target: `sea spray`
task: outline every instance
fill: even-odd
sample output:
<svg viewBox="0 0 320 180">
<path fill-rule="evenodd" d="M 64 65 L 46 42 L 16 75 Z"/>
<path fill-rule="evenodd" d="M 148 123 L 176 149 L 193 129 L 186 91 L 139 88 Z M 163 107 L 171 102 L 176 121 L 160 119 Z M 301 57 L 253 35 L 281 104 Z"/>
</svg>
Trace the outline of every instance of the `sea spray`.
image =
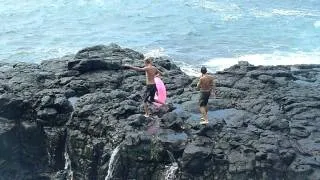
<svg viewBox="0 0 320 180">
<path fill-rule="evenodd" d="M 106 177 L 105 176 L 105 180 L 110 180 L 113 176 L 113 172 L 115 168 L 115 164 L 116 164 L 119 158 L 117 157 L 119 156 L 117 156 L 120 149 L 120 145 L 118 145 L 113 151 L 110 158 L 108 166 L 108 173 Z"/>
<path fill-rule="evenodd" d="M 73 173 L 72 168 L 71 161 L 70 157 L 68 153 L 68 142 L 67 138 L 68 136 L 66 133 L 65 148 L 64 156 L 65 158 L 65 166 L 64 168 L 67 172 L 67 178 L 68 180 L 72 180 L 74 179 L 73 177 Z M 69 98 L 68 100 L 72 106 L 74 110 L 75 106 L 75 103 L 80 99 L 75 97 L 73 98 Z M 71 121 L 74 113 L 74 111 L 71 112 L 68 122 L 69 121 Z M 68 134 L 68 131 L 67 132 Z"/>
<path fill-rule="evenodd" d="M 64 155 L 65 159 L 65 164 L 64 168 L 67 173 L 67 179 L 69 180 L 73 180 L 73 173 L 72 168 L 71 161 L 68 151 L 68 143 L 67 136 L 66 134 L 65 149 Z M 70 118 L 71 120 L 71 118 L 73 114 L 73 113 L 72 111 Z"/>
<path fill-rule="evenodd" d="M 44 128 L 46 135 L 46 136 L 48 140 L 48 147 L 46 149 L 48 157 L 48 162 L 49 166 L 55 165 L 54 164 L 54 156 L 55 156 L 54 152 L 55 150 L 52 142 L 51 142 L 54 137 L 55 136 L 51 134 L 54 134 L 48 129 L 46 129 Z"/>
<path fill-rule="evenodd" d="M 167 150 L 168 155 L 170 159 L 171 163 L 170 165 L 165 166 L 164 177 L 165 180 L 172 180 L 176 179 L 176 173 L 179 167 L 178 164 L 175 159 L 173 154 L 169 151 Z"/>
<path fill-rule="evenodd" d="M 173 163 L 169 166 L 164 166 L 166 167 L 165 170 L 165 180 L 172 180 L 176 179 L 176 171 L 177 171 L 179 167 L 178 168 L 178 164 L 179 163 L 175 162 Z"/>
<path fill-rule="evenodd" d="M 64 168 L 67 172 L 67 179 L 69 180 L 73 180 L 73 173 L 72 169 L 71 162 L 67 149 L 67 145 L 65 148 L 65 154 L 64 152 L 65 160 L 65 166 Z"/>
</svg>

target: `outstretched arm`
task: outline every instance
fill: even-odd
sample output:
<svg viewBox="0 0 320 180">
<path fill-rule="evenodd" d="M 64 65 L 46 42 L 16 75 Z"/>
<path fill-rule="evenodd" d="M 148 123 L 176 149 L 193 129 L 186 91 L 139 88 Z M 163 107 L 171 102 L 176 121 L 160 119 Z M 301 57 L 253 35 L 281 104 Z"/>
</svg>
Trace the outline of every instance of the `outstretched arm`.
<svg viewBox="0 0 320 180">
<path fill-rule="evenodd" d="M 131 69 L 138 71 L 146 71 L 146 70 L 145 66 L 144 68 L 136 67 L 128 65 L 124 64 L 126 65 L 123 65 L 123 67 Z"/>
</svg>

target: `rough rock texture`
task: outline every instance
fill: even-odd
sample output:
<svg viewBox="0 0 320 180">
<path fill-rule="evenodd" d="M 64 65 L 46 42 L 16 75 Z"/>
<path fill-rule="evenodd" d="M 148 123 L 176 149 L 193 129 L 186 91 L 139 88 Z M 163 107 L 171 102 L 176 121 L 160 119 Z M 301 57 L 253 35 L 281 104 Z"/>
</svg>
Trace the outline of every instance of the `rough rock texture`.
<svg viewBox="0 0 320 180">
<path fill-rule="evenodd" d="M 249 179 L 280 180 L 320 179 L 320 65 L 270 66 L 253 66 L 246 62 L 240 62 L 236 65 L 215 74 L 217 85 L 217 97 L 209 100 L 209 125 L 199 125 L 199 113 L 197 104 L 198 92 L 194 90 L 198 79 L 189 77 L 167 58 L 156 58 L 154 64 L 166 74 L 162 78 L 167 87 L 169 99 L 167 105 L 160 108 L 150 106 L 153 116 L 149 118 L 143 117 L 142 97 L 145 85 L 145 75 L 140 72 L 123 69 L 121 65 L 125 63 L 142 67 L 143 55 L 130 49 L 123 49 L 114 43 L 107 46 L 100 45 L 83 49 L 76 54 L 42 62 L 40 65 L 23 63 L 11 64 L 2 63 L 0 69 L 0 179 L 88 179 L 147 179 L 202 179 L 206 180 L 219 179 L 245 180 Z"/>
</svg>

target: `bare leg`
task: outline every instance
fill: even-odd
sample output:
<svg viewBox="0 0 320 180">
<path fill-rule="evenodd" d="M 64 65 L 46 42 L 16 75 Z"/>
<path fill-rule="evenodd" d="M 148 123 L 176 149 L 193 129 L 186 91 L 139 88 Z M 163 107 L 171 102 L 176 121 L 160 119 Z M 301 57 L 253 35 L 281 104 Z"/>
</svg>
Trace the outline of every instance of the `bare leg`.
<svg viewBox="0 0 320 180">
<path fill-rule="evenodd" d="M 206 120 L 206 111 L 205 107 L 201 106 L 200 105 L 201 119 Z"/>
<path fill-rule="evenodd" d="M 205 119 L 208 123 L 208 106 L 205 106 Z"/>
<path fill-rule="evenodd" d="M 143 116 L 148 117 L 149 117 L 149 114 L 147 102 L 144 102 L 144 105 L 145 115 Z"/>
</svg>

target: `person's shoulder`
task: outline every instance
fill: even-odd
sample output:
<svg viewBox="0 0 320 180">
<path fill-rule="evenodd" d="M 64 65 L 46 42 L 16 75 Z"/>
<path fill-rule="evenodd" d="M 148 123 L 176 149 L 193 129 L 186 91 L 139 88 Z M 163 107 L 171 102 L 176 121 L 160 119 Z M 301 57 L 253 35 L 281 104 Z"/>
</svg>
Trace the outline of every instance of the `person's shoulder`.
<svg viewBox="0 0 320 180">
<path fill-rule="evenodd" d="M 212 74 L 208 74 L 207 77 L 208 80 L 214 80 L 215 78 Z"/>
<path fill-rule="evenodd" d="M 210 73 L 211 74 L 208 74 L 209 77 L 214 79 L 216 77 L 214 75 Z"/>
</svg>

